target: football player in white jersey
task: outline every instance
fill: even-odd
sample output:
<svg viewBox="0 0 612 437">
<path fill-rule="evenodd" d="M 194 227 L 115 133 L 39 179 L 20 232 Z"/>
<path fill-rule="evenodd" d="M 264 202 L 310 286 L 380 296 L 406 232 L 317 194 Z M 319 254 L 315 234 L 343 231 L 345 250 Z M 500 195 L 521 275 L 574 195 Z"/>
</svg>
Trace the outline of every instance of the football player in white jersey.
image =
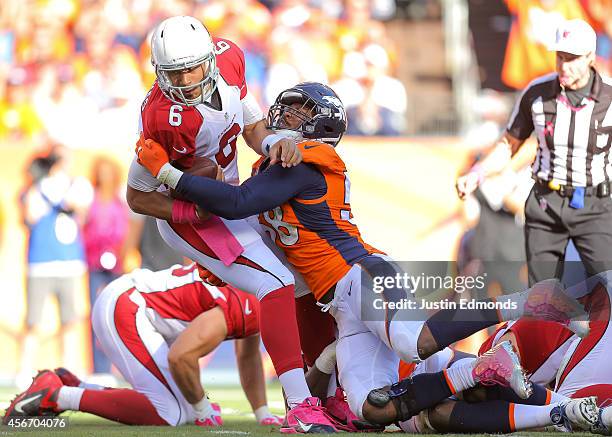
<svg viewBox="0 0 612 437">
<path fill-rule="evenodd" d="M 239 184 L 235 144 L 239 135 L 258 153 L 286 166 L 298 165 L 302 158 L 293 141 L 267 129 L 262 111 L 247 89 L 244 57 L 240 49 L 229 40 L 211 37 L 200 21 L 191 17 L 180 16 L 166 19 L 157 26 L 151 37 L 152 61 L 158 78 L 141 106 L 141 140 L 153 139 L 164 147 L 175 166 L 190 168 L 195 156 L 207 157 L 217 163 L 228 183 Z M 127 196 L 128 203 L 135 212 L 156 217 L 161 235 L 170 246 L 203 266 L 225 282 L 257 296 L 261 306 L 260 332 L 286 395 L 289 407 L 288 418 L 297 417 L 302 425 L 286 432 L 336 432 L 335 428 L 322 411 L 319 400 L 311 396 L 303 374 L 294 298 L 294 277 L 261 238 L 258 220 L 227 220 L 212 216 L 204 221 L 199 219 L 194 203 L 172 199 L 157 191 L 162 182 L 154 177 L 134 159 L 129 170 Z"/>
<path fill-rule="evenodd" d="M 266 405 L 265 384 L 259 344 L 258 326 L 259 304 L 254 296 L 229 287 L 218 288 L 204 285 L 199 276 L 196 266 L 174 266 L 163 271 L 136 270 L 113 281 L 101 292 L 92 311 L 92 325 L 104 351 L 133 389 L 113 389 L 84 383 L 66 369 L 39 372 L 28 390 L 17 396 L 6 411 L 4 422 L 13 417 L 56 414 L 67 410 L 82 411 L 122 423 L 136 425 L 166 425 L 175 426 L 191 423 L 201 426 L 218 426 L 222 424 L 219 405 L 210 402 L 202 389 L 198 360 L 211 352 L 223 341 L 231 338 L 235 339 L 238 368 L 245 393 L 259 423 L 265 425 L 281 425 L 282 420 L 271 414 Z"/>
</svg>

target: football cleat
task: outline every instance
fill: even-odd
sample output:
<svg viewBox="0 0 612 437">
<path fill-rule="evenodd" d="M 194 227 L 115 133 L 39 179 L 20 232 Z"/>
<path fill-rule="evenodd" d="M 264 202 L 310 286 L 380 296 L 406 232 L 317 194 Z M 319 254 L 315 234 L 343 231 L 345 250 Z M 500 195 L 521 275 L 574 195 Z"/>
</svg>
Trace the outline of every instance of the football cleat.
<svg viewBox="0 0 612 437">
<path fill-rule="evenodd" d="M 288 411 L 283 425 L 280 429 L 280 433 L 335 433 L 337 430 L 323 408 L 319 399 L 315 397 L 308 397 L 304 401 Z"/>
<path fill-rule="evenodd" d="M 212 408 L 214 411 L 214 413 L 204 419 L 197 419 L 193 422 L 196 426 L 207 427 L 215 427 L 223 425 L 223 420 L 221 416 L 221 409 L 219 404 L 215 403 L 211 403 Z"/>
<path fill-rule="evenodd" d="M 600 410 L 597 406 L 595 397 L 588 397 L 584 398 L 571 399 L 561 402 L 551 410 L 550 415 L 551 421 L 557 430 L 564 432 L 572 432 L 575 428 L 579 430 L 587 430 L 597 425 Z"/>
<path fill-rule="evenodd" d="M 335 395 L 326 399 L 325 406 L 329 418 L 333 419 L 333 423 L 338 430 L 350 432 L 382 432 L 385 427 L 371 424 L 364 420 L 359 419 L 351 410 L 347 401 L 346 400 L 344 392 L 341 388 L 337 388 Z"/>
<path fill-rule="evenodd" d="M 527 299 L 523 308 L 523 317 L 531 318 L 541 320 L 555 321 L 565 325 L 577 335 L 582 338 L 586 337 L 589 332 L 588 316 L 583 307 L 577 300 L 565 294 L 562 284 L 556 278 L 539 282 L 529 289 Z"/>
<path fill-rule="evenodd" d="M 57 403 L 57 398 L 59 393 L 59 389 L 63 386 L 61 379 L 53 372 L 49 370 L 43 370 L 34 377 L 32 383 L 28 389 L 12 400 L 4 415 L 3 422 L 5 425 L 10 418 L 29 416 L 55 416 L 59 414 Z"/>
<path fill-rule="evenodd" d="M 483 385 L 495 385 L 510 386 L 519 397 L 526 399 L 530 397 L 533 392 L 532 386 L 523 369 L 510 341 L 503 341 L 476 359 L 473 365 L 472 374 L 475 380 Z"/>
<path fill-rule="evenodd" d="M 63 367 L 59 367 L 54 370 L 54 372 L 61 380 L 64 385 L 74 387 L 79 387 L 82 382 L 77 376 L 67 369 Z"/>
</svg>

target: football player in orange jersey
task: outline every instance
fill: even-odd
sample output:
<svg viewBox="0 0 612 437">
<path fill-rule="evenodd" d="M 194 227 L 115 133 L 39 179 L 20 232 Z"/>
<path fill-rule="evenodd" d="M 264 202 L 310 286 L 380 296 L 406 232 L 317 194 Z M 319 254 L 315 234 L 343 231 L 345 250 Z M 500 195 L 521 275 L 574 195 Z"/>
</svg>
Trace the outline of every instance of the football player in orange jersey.
<svg viewBox="0 0 612 437">
<path fill-rule="evenodd" d="M 567 323 L 579 311 L 578 304 L 549 284 L 542 284 L 527 291 L 505 296 L 499 300 L 512 302 L 508 309 L 474 309 L 462 308 L 442 310 L 428 319 L 414 315 L 408 318 L 387 306 L 362 318 L 362 310 L 373 297 L 373 289 L 362 283 L 362 273 L 366 279 L 395 277 L 398 268 L 381 252 L 363 241 L 357 226 L 353 223 L 350 202 L 350 186 L 345 165 L 335 149 L 346 129 L 346 113 L 340 100 L 332 89 L 322 84 L 309 82 L 297 85 L 280 93 L 268 114 L 268 126 L 285 136 L 294 135 L 304 161 L 295 167 L 286 168 L 262 159 L 256 166 L 256 174 L 239 186 L 231 186 L 224 183 L 187 174 L 171 166 L 163 148 L 150 139 L 138 143 L 136 151 L 141 164 L 161 181 L 204 209 L 227 219 L 238 219 L 258 214 L 261 225 L 272 228 L 276 244 L 283 249 L 288 260 L 302 275 L 323 310 L 332 313 L 338 325 L 337 355 L 340 381 L 346 392 L 351 409 L 360 417 L 373 423 L 386 424 L 409 417 L 416 411 L 433 406 L 440 400 L 486 379 L 507 382 L 521 397 L 528 398 L 530 387 L 512 350 L 501 349 L 485 370 L 465 366 L 429 377 L 427 390 L 400 389 L 383 400 L 368 396 L 371 390 L 396 383 L 399 358 L 409 362 L 422 360 L 452 343 L 488 326 L 525 316 L 542 317 Z M 385 301 L 397 302 L 407 298 L 408 290 L 398 286 L 385 289 L 382 293 Z M 448 323 L 457 319 L 462 323 Z"/>
</svg>

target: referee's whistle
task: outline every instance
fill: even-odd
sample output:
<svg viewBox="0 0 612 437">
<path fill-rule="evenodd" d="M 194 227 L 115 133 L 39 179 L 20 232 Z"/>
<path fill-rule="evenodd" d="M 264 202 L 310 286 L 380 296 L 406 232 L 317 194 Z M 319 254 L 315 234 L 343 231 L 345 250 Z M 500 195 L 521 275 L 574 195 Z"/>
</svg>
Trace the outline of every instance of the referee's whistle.
<svg viewBox="0 0 612 437">
<path fill-rule="evenodd" d="M 560 189 L 560 184 L 557 182 L 553 180 L 552 180 L 548 182 L 548 188 L 552 190 L 557 191 Z"/>
</svg>

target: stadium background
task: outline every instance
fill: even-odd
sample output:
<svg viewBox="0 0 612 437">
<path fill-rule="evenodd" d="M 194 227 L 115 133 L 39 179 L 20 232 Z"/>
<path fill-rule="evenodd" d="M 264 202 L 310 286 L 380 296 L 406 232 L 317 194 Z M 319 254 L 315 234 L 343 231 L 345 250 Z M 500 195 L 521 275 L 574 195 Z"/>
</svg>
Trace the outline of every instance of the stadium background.
<svg viewBox="0 0 612 437">
<path fill-rule="evenodd" d="M 457 260 L 460 241 L 476 220 L 474 212 L 455 198 L 454 178 L 501 130 L 515 92 L 535 76 L 553 70 L 554 58 L 543 46 L 554 34 L 554 25 L 563 18 L 587 18 L 599 32 L 598 67 L 610 72 L 610 46 L 609 2 L 582 0 L 270 0 L 266 1 L 110 0 L 0 0 L 0 173 L 4 182 L 0 195 L 0 383 L 11 386 L 20 366 L 20 350 L 24 333 L 27 230 L 23 224 L 20 196 L 28 181 L 27 165 L 54 143 L 65 147 L 71 176 L 91 178 L 93 164 L 102 155 L 115 161 L 124 177 L 133 154 L 139 104 L 155 77 L 149 62 L 147 31 L 163 17 L 187 13 L 203 20 L 213 35 L 232 39 L 245 50 L 249 89 L 266 109 L 278 91 L 301 80 L 317 80 L 329 83 L 338 91 L 349 111 L 350 135 L 341 143 L 340 152 L 350 169 L 352 203 L 357 221 L 367 241 L 399 260 Z M 85 276 L 78 300 L 81 319 L 72 333 L 67 363 L 60 351 L 60 328 L 56 301 L 48 300 L 42 323 L 45 334 L 33 368 L 66 365 L 83 375 L 91 373 L 92 361 L 89 334 L 89 300 Z M 208 375 L 218 375 L 219 381 L 234 374 L 232 348 L 225 344 L 206 365 Z M 243 179 L 255 155 L 241 143 L 239 157 Z M 138 266 L 138 253 L 129 253 L 125 260 L 126 270 Z"/>
</svg>

